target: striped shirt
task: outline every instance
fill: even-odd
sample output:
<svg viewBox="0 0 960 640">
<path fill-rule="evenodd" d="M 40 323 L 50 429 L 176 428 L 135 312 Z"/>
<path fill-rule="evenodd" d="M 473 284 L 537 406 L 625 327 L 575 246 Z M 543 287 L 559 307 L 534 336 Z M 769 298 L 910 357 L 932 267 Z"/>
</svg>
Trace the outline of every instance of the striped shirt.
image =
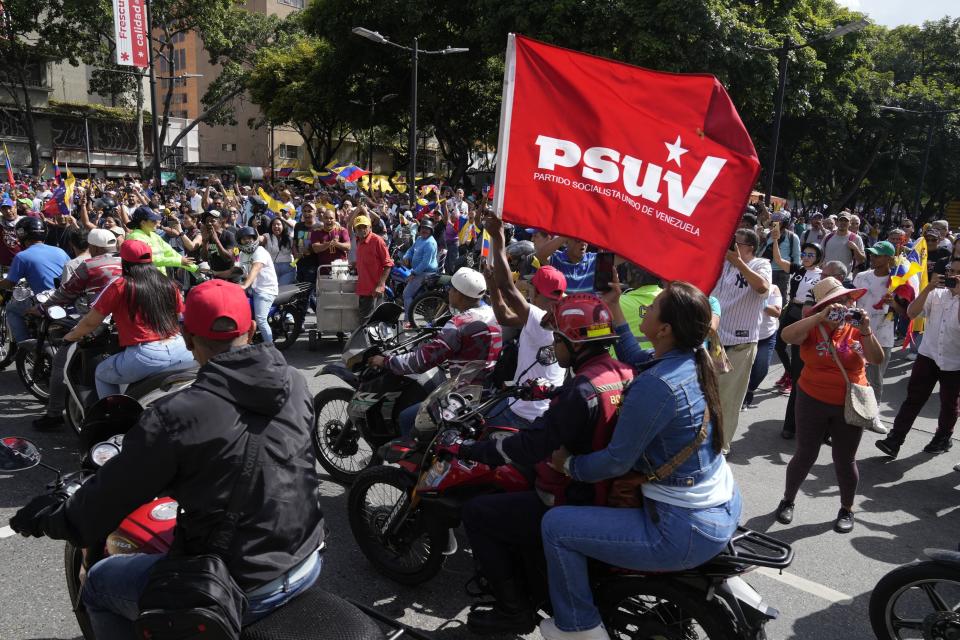
<svg viewBox="0 0 960 640">
<path fill-rule="evenodd" d="M 725 261 L 721 276 L 711 294 L 719 300 L 722 311 L 718 332 L 723 345 L 728 346 L 759 342 L 760 315 L 766 303 L 767 294 L 755 291 L 736 267 Z M 748 264 L 749 268 L 763 277 L 770 284 L 772 276 L 770 261 L 762 258 L 752 258 Z"/>
</svg>

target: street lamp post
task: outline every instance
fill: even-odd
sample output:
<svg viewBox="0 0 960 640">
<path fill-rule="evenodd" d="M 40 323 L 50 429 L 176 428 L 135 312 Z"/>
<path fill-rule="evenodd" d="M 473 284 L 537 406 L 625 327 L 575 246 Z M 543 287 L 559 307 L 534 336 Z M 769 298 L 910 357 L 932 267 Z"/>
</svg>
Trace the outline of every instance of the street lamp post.
<svg viewBox="0 0 960 640">
<path fill-rule="evenodd" d="M 378 44 L 387 44 L 411 53 L 411 101 L 410 112 L 411 124 L 409 134 L 409 163 L 407 179 L 408 187 L 408 194 L 415 198 L 416 189 L 415 180 L 417 153 L 417 91 L 418 59 L 420 54 L 431 55 L 443 55 L 468 52 L 468 48 L 446 46 L 443 50 L 428 50 L 420 49 L 418 38 L 414 36 L 411 48 L 398 44 L 379 33 L 362 27 L 354 27 L 351 32 Z"/>
<path fill-rule="evenodd" d="M 788 68 L 788 57 L 790 52 L 809 47 L 819 43 L 835 39 L 849 33 L 861 30 L 870 23 L 866 18 L 840 26 L 820 37 L 800 44 L 795 44 L 789 36 L 785 37 L 782 46 L 775 48 L 750 47 L 760 50 L 778 54 L 778 87 L 775 100 L 775 110 L 772 130 L 764 199 L 765 205 L 770 206 L 777 159 L 779 141 Z"/>
</svg>

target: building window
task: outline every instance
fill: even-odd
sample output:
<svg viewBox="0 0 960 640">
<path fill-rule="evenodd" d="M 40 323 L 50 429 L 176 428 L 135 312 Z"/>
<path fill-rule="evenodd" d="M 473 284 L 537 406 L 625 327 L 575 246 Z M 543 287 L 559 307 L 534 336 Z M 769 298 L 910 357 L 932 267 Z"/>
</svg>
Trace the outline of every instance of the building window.
<svg viewBox="0 0 960 640">
<path fill-rule="evenodd" d="M 278 155 L 281 159 L 296 160 L 299 156 L 299 146 L 293 145 L 281 144 L 278 151 Z"/>
<path fill-rule="evenodd" d="M 236 151 L 238 146 L 234 143 L 225 143 L 221 145 L 221 150 L 224 151 Z"/>
<path fill-rule="evenodd" d="M 303 0 L 278 0 L 278 3 L 281 4 L 293 7 L 301 10 L 304 6 Z"/>
</svg>

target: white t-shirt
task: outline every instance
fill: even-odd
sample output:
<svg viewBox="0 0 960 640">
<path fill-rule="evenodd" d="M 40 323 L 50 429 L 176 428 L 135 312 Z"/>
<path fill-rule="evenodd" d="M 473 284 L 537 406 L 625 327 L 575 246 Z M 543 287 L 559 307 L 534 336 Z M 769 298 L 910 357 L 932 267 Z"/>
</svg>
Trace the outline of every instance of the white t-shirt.
<svg viewBox="0 0 960 640">
<path fill-rule="evenodd" d="M 249 273 L 253 263 L 262 263 L 263 265 L 258 274 L 251 287 L 254 292 L 267 295 L 278 295 L 278 281 L 272 258 L 264 247 L 258 246 L 254 253 L 250 254 L 241 251 L 240 256 L 240 264 L 245 274 Z"/>
<path fill-rule="evenodd" d="M 938 288 L 929 293 L 923 309 L 923 314 L 927 319 L 924 334 L 918 353 L 932 359 L 942 371 L 960 371 L 960 296 L 955 296 L 947 289 Z"/>
<path fill-rule="evenodd" d="M 753 289 L 737 268 L 725 260 L 720 278 L 711 294 L 718 299 L 722 310 L 718 333 L 724 346 L 753 343 L 759 341 L 760 315 L 765 305 L 768 293 L 760 293 Z M 769 283 L 773 280 L 770 261 L 762 258 L 752 258 L 748 264 L 749 268 L 760 275 Z"/>
<path fill-rule="evenodd" d="M 189 199 L 192 211 L 199 214 L 202 210 L 202 197 L 199 193 Z"/>
<path fill-rule="evenodd" d="M 802 274 L 798 272 L 792 275 L 791 279 L 799 281 L 796 293 L 793 300 L 802 305 L 807 299 L 809 293 L 822 277 L 822 270 L 818 267 L 814 267 L 806 270 Z"/>
<path fill-rule="evenodd" d="M 542 328 L 540 323 L 546 314 L 545 310 L 531 304 L 526 323 L 522 329 L 518 341 L 518 356 L 516 373 L 519 377 L 529 366 L 530 370 L 514 381 L 518 384 L 531 379 L 544 378 L 550 383 L 558 387 L 564 383 L 565 370 L 555 363 L 546 367 L 535 361 L 540 347 L 553 345 L 553 331 Z M 540 400 L 526 401 L 518 400 L 509 407 L 519 417 L 532 421 L 542 415 L 549 408 L 550 400 Z"/>
<path fill-rule="evenodd" d="M 759 340 L 763 340 L 775 334 L 779 326 L 779 318 L 771 316 L 761 309 L 760 327 L 758 336 Z M 783 304 L 782 295 L 779 289 L 776 285 L 771 285 L 764 309 L 770 306 L 780 307 L 782 311 Z"/>
<path fill-rule="evenodd" d="M 866 289 L 866 293 L 857 302 L 857 306 L 865 312 L 869 317 L 871 329 L 874 333 L 880 345 L 885 348 L 893 348 L 895 341 L 894 322 L 892 318 L 888 319 L 889 305 L 883 304 L 880 309 L 874 308 L 888 292 L 890 277 L 886 275 L 878 277 L 874 273 L 872 269 L 857 274 L 853 281 L 854 287 Z"/>
</svg>

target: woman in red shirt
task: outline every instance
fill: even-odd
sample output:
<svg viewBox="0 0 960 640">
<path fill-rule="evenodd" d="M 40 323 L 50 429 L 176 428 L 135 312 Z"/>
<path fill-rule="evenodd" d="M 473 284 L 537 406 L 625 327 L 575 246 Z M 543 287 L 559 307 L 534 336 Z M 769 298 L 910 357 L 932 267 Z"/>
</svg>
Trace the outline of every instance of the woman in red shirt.
<svg viewBox="0 0 960 640">
<path fill-rule="evenodd" d="M 66 341 L 77 341 L 96 329 L 108 315 L 112 315 L 123 351 L 108 358 L 98 365 L 95 374 L 97 393 L 100 398 L 121 392 L 121 386 L 136 382 L 156 373 L 189 367 L 194 361 L 180 334 L 179 315 L 183 309 L 182 297 L 176 285 L 153 266 L 151 246 L 139 240 L 128 240 L 121 245 L 122 276 L 116 279 L 101 292 L 90 310 L 72 331 L 65 336 Z"/>
<path fill-rule="evenodd" d="M 868 385 L 864 363 L 877 364 L 883 360 L 883 350 L 873 333 L 867 313 L 860 313 L 860 322 L 848 317 L 849 307 L 865 293 L 866 289 L 847 289 L 835 278 L 828 277 L 820 280 L 812 289 L 816 303 L 808 316 L 784 328 L 781 335 L 786 344 L 799 345 L 803 368 L 799 381 L 795 408 L 796 424 L 796 451 L 787 468 L 785 494 L 775 513 L 779 522 L 789 524 L 793 519 L 794 501 L 801 485 L 817 458 L 825 435 L 831 435 L 833 460 L 842 503 L 834 527 L 838 533 L 847 533 L 853 529 L 853 504 L 859 478 L 856 456 L 863 429 L 846 423 L 843 416 L 846 391 L 846 382 L 831 352 L 830 343 L 852 384 Z"/>
</svg>

